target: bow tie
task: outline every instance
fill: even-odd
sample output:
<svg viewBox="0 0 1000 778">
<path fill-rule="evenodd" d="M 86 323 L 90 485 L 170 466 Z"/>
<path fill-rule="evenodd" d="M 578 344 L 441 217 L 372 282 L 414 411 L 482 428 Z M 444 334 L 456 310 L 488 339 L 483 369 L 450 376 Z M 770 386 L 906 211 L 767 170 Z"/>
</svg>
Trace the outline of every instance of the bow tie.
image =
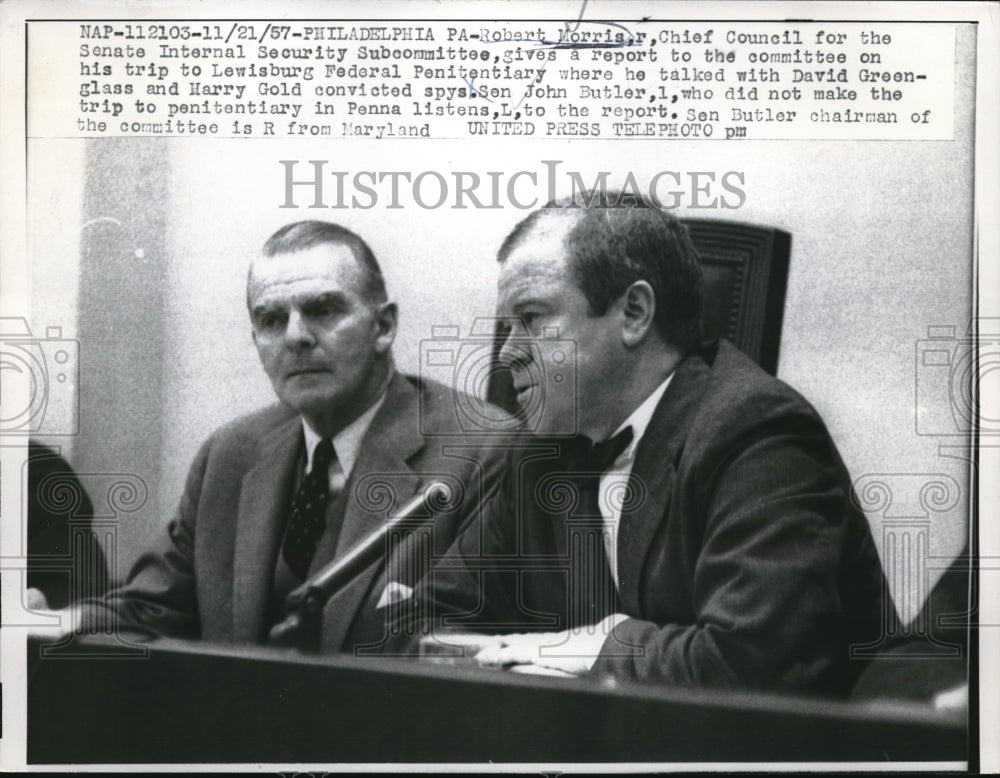
<svg viewBox="0 0 1000 778">
<path fill-rule="evenodd" d="M 587 472 L 602 473 L 607 471 L 632 441 L 633 437 L 632 427 L 627 427 L 606 441 L 595 443 L 585 436 L 580 436 L 575 448 L 570 457 L 571 466 L 575 469 Z"/>
</svg>

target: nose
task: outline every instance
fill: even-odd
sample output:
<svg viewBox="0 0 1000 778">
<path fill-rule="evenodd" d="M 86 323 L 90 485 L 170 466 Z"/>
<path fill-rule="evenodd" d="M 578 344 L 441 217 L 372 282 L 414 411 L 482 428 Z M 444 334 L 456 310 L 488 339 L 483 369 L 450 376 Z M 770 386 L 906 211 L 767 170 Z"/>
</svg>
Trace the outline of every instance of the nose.
<svg viewBox="0 0 1000 778">
<path fill-rule="evenodd" d="M 298 310 L 292 309 L 289 314 L 285 332 L 285 340 L 286 344 L 290 349 L 299 350 L 312 347 L 316 342 L 315 338 L 308 325 L 308 323 Z"/>
<path fill-rule="evenodd" d="M 498 359 L 502 365 L 515 371 L 522 369 L 532 362 L 532 358 L 530 345 L 525 339 L 513 337 L 509 335 L 505 339 L 498 355 Z"/>
</svg>

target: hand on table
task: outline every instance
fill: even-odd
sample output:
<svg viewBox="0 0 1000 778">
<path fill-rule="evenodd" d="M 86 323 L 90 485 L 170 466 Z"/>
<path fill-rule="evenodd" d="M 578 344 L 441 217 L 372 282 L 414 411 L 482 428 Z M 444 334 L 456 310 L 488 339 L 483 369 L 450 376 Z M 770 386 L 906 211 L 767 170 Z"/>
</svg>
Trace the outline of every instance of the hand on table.
<svg viewBox="0 0 1000 778">
<path fill-rule="evenodd" d="M 548 668 L 579 676 L 588 672 L 593 666 L 608 635 L 615 626 L 627 617 L 615 613 L 597 624 L 556 632 L 534 633 L 521 633 L 493 636 L 489 643 L 479 651 L 475 658 L 480 666 L 501 667 L 513 665 L 531 665 Z"/>
<path fill-rule="evenodd" d="M 56 610 L 51 609 L 43 592 L 35 588 L 29 588 L 25 591 L 24 604 L 27 609 L 38 615 L 46 617 L 53 617 L 43 624 L 33 623 L 28 626 L 28 632 L 30 636 L 52 639 L 59 639 L 69 634 L 73 628 L 73 619 L 70 609 Z"/>
<path fill-rule="evenodd" d="M 963 713 L 968 711 L 968 683 L 962 683 L 955 687 L 937 694 L 933 700 L 935 710 Z"/>
</svg>

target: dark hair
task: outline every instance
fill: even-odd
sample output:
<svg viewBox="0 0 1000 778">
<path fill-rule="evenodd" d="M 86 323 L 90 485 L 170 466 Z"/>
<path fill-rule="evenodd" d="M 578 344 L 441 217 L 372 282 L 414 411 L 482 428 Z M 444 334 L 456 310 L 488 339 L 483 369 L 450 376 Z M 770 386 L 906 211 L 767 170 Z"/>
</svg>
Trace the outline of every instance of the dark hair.
<svg viewBox="0 0 1000 778">
<path fill-rule="evenodd" d="M 365 286 L 363 292 L 370 302 L 381 303 L 388 299 L 384 278 L 379 264 L 367 243 L 355 233 L 337 224 L 316 220 L 306 220 L 289 224 L 276 231 L 266 242 L 262 250 L 262 255 L 268 257 L 305 250 L 324 244 L 345 245 L 349 247 L 365 274 Z"/>
<path fill-rule="evenodd" d="M 578 285 L 587 299 L 591 315 L 600 316 L 636 281 L 643 280 L 650 284 L 655 295 L 654 323 L 659 334 L 666 342 L 685 352 L 697 345 L 701 338 L 701 318 L 703 283 L 701 261 L 684 225 L 669 212 L 636 195 L 608 192 L 586 198 L 582 206 L 577 198 L 551 202 L 522 220 L 506 238 L 498 253 L 498 262 L 504 263 L 512 251 L 526 240 L 539 223 L 548 218 L 570 218 L 575 220 L 564 241 Z"/>
</svg>

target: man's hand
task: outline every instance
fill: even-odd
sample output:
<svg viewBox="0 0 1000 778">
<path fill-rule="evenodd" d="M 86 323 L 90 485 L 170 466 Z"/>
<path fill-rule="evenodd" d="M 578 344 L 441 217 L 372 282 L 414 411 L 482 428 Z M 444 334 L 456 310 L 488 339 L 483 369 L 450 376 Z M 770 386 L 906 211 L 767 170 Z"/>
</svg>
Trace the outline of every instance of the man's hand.
<svg viewBox="0 0 1000 778">
<path fill-rule="evenodd" d="M 967 713 L 968 709 L 968 683 L 962 683 L 955 687 L 939 693 L 934 697 L 933 702 L 935 710 L 954 712 L 962 714 Z"/>
<path fill-rule="evenodd" d="M 36 588 L 28 588 L 25 593 L 24 603 L 28 610 L 39 611 L 52 611 L 43 592 Z"/>
<path fill-rule="evenodd" d="M 57 639 L 67 636 L 73 629 L 73 615 L 71 609 L 55 610 L 51 609 L 43 592 L 35 588 L 29 588 L 25 591 L 24 602 L 26 608 L 42 616 L 53 617 L 50 624 L 34 624 L 29 627 L 29 635 L 49 639 Z"/>
<path fill-rule="evenodd" d="M 627 617 L 621 614 L 613 614 L 597 624 L 585 626 L 559 632 L 537 633 L 522 633 L 497 636 L 476 655 L 476 660 L 481 666 L 498 667 L 514 665 L 533 665 L 558 670 L 578 676 L 587 673 L 593 666 L 608 635 L 615 626 Z"/>
</svg>

